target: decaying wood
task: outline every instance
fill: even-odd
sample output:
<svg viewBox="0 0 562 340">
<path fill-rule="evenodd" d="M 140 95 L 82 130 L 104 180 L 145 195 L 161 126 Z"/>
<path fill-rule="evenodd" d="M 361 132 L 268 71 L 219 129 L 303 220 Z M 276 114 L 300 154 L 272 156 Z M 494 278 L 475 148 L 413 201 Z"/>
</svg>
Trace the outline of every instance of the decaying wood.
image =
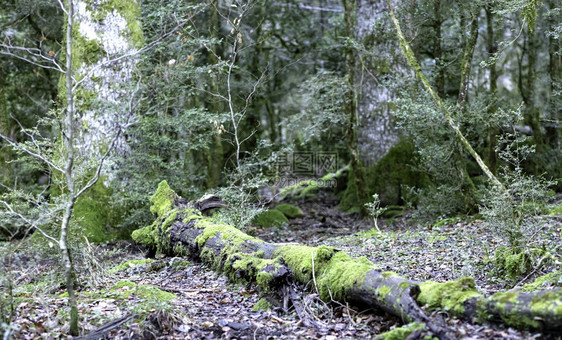
<svg viewBox="0 0 562 340">
<path fill-rule="evenodd" d="M 450 314 L 476 322 L 499 321 L 511 326 L 523 329 L 536 329 L 555 332 L 562 330 L 562 290 L 544 291 L 529 293 L 499 293 L 487 298 L 477 293 L 473 280 L 469 278 L 442 284 L 420 283 L 403 278 L 391 272 L 382 272 L 372 263 L 365 258 L 354 259 L 334 248 L 325 246 L 315 247 L 268 243 L 248 235 L 233 227 L 203 216 L 188 205 L 176 204 L 181 201 L 164 181 L 152 199 L 153 209 L 158 215 L 155 224 L 133 232 L 133 240 L 150 247 L 156 247 L 163 253 L 174 255 L 188 255 L 201 260 L 236 281 L 255 282 L 265 292 L 270 292 L 284 286 L 291 280 L 315 288 L 322 299 L 328 301 L 332 300 L 375 308 L 396 316 L 407 322 L 417 321 L 425 324 L 426 328 L 441 338 L 453 338 L 446 326 L 436 318 L 430 318 L 420 304 L 420 298 L 425 299 L 423 303 L 434 309 L 450 310 Z"/>
</svg>

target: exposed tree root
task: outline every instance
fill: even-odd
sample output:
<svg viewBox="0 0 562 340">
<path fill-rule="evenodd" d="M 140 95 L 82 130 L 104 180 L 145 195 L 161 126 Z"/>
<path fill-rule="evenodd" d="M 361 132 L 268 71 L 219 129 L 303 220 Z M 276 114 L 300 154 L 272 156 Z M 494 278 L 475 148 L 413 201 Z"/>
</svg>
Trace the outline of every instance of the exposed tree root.
<svg viewBox="0 0 562 340">
<path fill-rule="evenodd" d="M 204 216 L 185 200 L 178 197 L 169 187 L 166 182 L 162 182 L 151 200 L 151 209 L 157 216 L 156 221 L 150 226 L 135 231 L 132 236 L 135 241 L 167 254 L 186 255 L 197 258 L 236 281 L 255 282 L 265 292 L 271 292 L 281 287 L 287 287 L 287 282 L 293 280 L 306 285 L 312 282 L 316 291 L 324 301 L 337 301 L 373 307 L 399 317 L 405 322 L 423 322 L 428 330 L 443 339 L 454 337 L 441 319 L 429 317 L 420 306 L 428 305 L 430 309 L 444 309 L 457 316 L 474 322 L 501 321 L 507 325 L 523 329 L 536 329 L 548 331 L 562 331 L 562 290 L 544 291 L 529 293 L 498 293 L 488 298 L 481 296 L 476 290 L 474 282 L 470 277 L 445 283 L 424 282 L 420 283 L 405 279 L 391 272 L 380 272 L 375 265 L 363 257 L 354 259 L 334 248 L 325 246 L 311 247 L 292 244 L 272 244 L 250 236 L 233 227 Z M 305 311 L 289 290 L 289 296 L 303 321 L 317 327 L 315 320 L 305 316 Z"/>
</svg>

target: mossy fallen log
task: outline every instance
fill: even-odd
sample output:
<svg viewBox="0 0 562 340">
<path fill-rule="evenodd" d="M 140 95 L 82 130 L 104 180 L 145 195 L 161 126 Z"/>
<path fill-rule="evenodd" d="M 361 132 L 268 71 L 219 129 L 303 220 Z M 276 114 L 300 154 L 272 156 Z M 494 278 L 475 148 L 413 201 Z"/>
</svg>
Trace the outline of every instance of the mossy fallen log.
<svg viewBox="0 0 562 340">
<path fill-rule="evenodd" d="M 153 225 L 134 231 L 132 237 L 136 242 L 165 254 L 191 256 L 199 259 L 236 281 L 256 282 L 259 287 L 266 292 L 283 285 L 289 280 L 294 280 L 318 290 L 321 298 L 327 301 L 332 300 L 377 308 L 399 317 L 405 322 L 423 322 L 428 329 L 441 338 L 450 337 L 446 328 L 434 318 L 430 319 L 420 306 L 426 305 L 431 309 L 447 310 L 455 316 L 478 322 L 499 321 L 516 328 L 562 331 L 562 290 L 521 293 L 499 293 L 487 298 L 479 294 L 472 279 L 468 278 L 446 283 L 418 282 L 405 279 L 391 272 L 382 272 L 371 262 L 364 257 L 354 259 L 334 248 L 325 246 L 313 247 L 291 244 L 278 244 L 268 243 L 248 235 L 234 227 L 203 215 L 184 199 L 180 198 L 171 190 L 166 182 L 161 182 L 151 201 L 151 211 L 157 216 Z"/>
</svg>

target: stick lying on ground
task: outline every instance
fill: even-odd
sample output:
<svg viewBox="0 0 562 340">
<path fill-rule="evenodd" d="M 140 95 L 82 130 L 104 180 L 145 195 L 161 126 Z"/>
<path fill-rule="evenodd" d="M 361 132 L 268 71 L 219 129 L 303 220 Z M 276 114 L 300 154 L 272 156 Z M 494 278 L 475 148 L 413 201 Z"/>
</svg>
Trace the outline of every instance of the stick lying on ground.
<svg viewBox="0 0 562 340">
<path fill-rule="evenodd" d="M 425 324 L 428 329 L 441 338 L 451 338 L 447 328 L 434 318 L 430 319 L 420 306 L 428 305 L 430 309 L 442 309 L 458 317 L 474 322 L 495 321 L 521 329 L 531 329 L 554 332 L 562 330 L 562 289 L 527 293 L 507 292 L 485 297 L 478 293 L 472 277 L 444 283 L 426 282 L 420 283 L 403 278 L 392 272 L 380 272 L 375 265 L 364 257 L 353 259 L 335 248 L 324 246 L 314 247 L 268 243 L 248 235 L 233 227 L 209 217 L 205 217 L 189 203 L 175 194 L 164 180 L 151 200 L 151 210 L 157 217 L 153 224 L 133 232 L 132 237 L 136 242 L 165 254 L 190 256 L 201 260 L 236 281 L 255 282 L 266 293 L 284 285 L 289 280 L 295 280 L 306 285 L 314 279 L 320 297 L 327 301 L 333 300 L 372 307 L 399 317 L 405 322 L 417 321 Z"/>
</svg>

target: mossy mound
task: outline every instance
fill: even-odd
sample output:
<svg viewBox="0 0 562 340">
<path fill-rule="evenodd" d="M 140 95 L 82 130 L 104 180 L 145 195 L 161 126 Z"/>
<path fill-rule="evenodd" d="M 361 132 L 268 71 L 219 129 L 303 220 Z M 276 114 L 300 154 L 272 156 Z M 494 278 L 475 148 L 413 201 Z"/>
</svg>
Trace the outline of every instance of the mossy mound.
<svg viewBox="0 0 562 340">
<path fill-rule="evenodd" d="M 285 215 L 279 210 L 274 209 L 272 210 L 268 210 L 261 213 L 256 216 L 253 220 L 253 224 L 259 227 L 264 228 L 275 227 L 283 225 L 284 223 L 288 223 L 289 221 Z"/>
<path fill-rule="evenodd" d="M 294 205 L 285 203 L 286 204 L 280 204 L 275 207 L 275 210 L 281 211 L 287 218 L 295 218 L 304 217 L 304 214 L 302 210 L 298 207 Z"/>
<path fill-rule="evenodd" d="M 428 176 L 416 170 L 418 168 L 419 158 L 415 151 L 415 146 L 409 139 L 403 139 L 390 149 L 386 155 L 373 166 L 366 169 L 366 181 L 369 197 L 376 193 L 378 194 L 381 201 L 381 206 L 396 205 L 404 205 L 402 187 L 404 186 L 422 188 L 428 186 L 430 183 Z"/>
</svg>

